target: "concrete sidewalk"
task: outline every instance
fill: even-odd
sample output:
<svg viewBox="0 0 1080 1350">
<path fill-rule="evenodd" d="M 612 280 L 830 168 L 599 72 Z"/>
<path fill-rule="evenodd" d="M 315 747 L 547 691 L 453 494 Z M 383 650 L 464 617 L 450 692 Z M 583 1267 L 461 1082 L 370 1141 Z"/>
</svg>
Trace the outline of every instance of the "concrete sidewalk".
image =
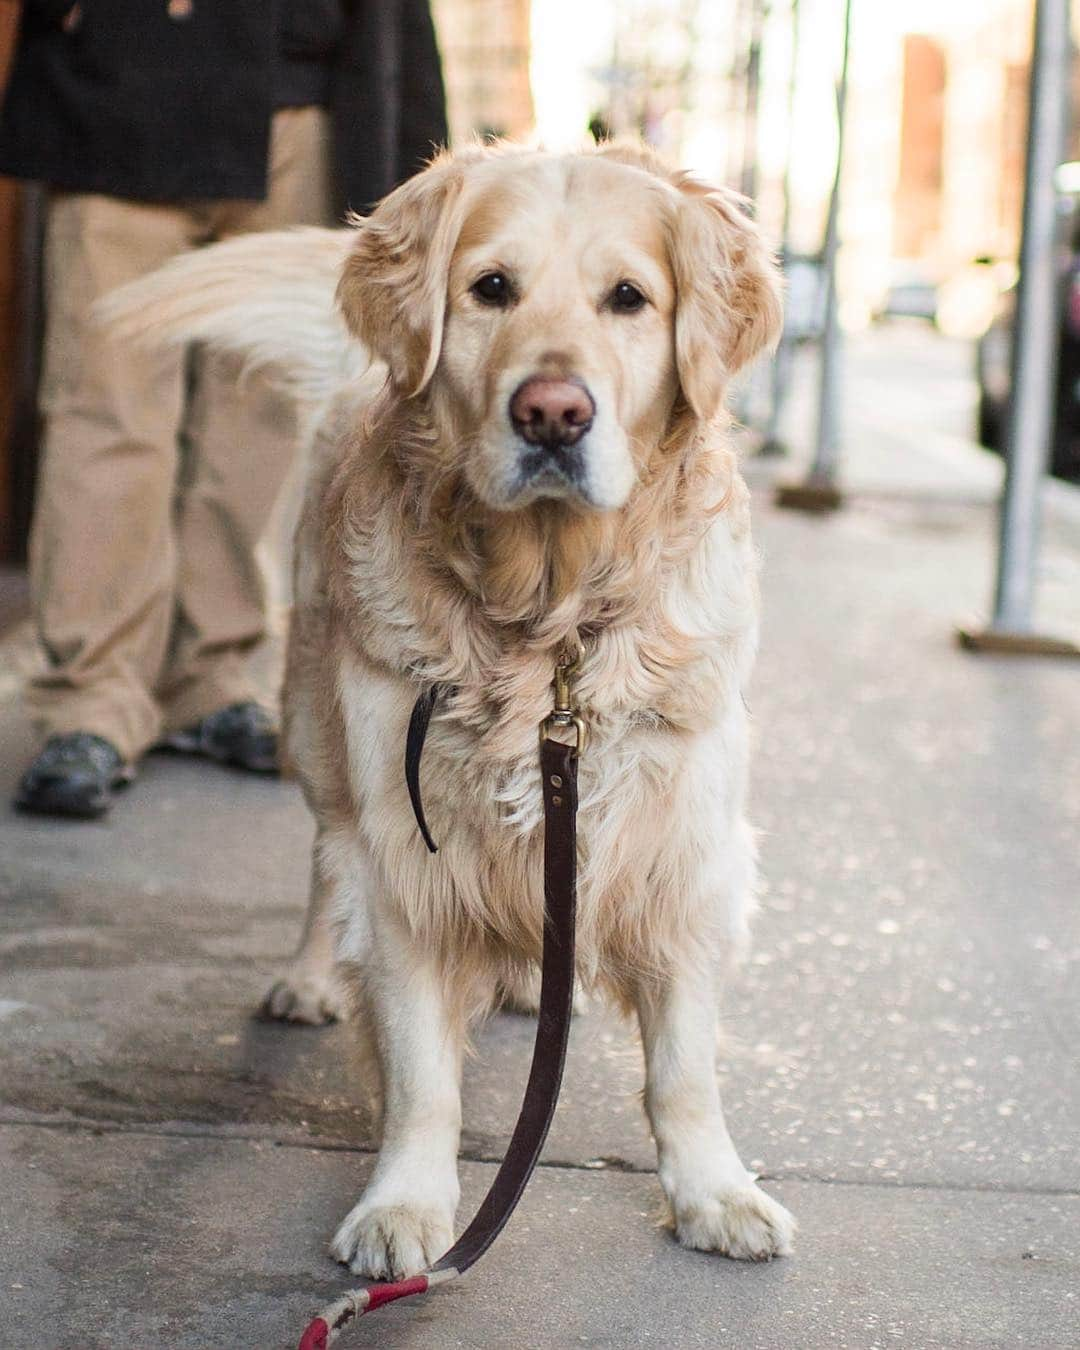
<svg viewBox="0 0 1080 1350">
<path fill-rule="evenodd" d="M 566 1087 L 543 1163 L 502 1240 L 461 1285 L 356 1325 L 340 1342 L 353 1347 L 736 1347 L 740 1350 L 896 1347 L 1075 1347 L 1080 1344 L 1080 664 L 965 656 L 951 645 L 952 623 L 983 605 L 990 583 L 991 509 L 980 503 L 860 499 L 828 521 L 774 513 L 758 466 L 758 535 L 765 557 L 764 647 L 752 695 L 758 738 L 754 798 L 767 883 L 752 960 L 728 994 L 723 1085 L 738 1147 L 802 1224 L 796 1256 L 756 1268 L 682 1251 L 653 1222 L 660 1195 L 639 1100 L 641 1058 L 631 1030 L 594 1011 L 575 1024 Z M 106 824 L 66 825 L 0 814 L 0 1346 L 218 1349 L 292 1347 L 312 1310 L 352 1282 L 326 1255 L 325 1242 L 372 1167 L 372 1134 L 349 1070 L 348 1029 L 293 1030 L 253 1023 L 250 1011 L 298 933 L 311 830 L 296 789 L 156 756 Z M 530 1021 L 505 1015 L 483 1031 L 466 1082 L 462 1220 L 488 1185 L 517 1109 L 533 1032 Z M 31 748 L 9 676 L 0 717 L 4 797 Z M 1080 568 L 1080 539 L 1054 526 L 1047 548 L 1065 570 Z M 1076 587 L 1057 587 L 1054 626 L 1080 628 Z"/>
</svg>

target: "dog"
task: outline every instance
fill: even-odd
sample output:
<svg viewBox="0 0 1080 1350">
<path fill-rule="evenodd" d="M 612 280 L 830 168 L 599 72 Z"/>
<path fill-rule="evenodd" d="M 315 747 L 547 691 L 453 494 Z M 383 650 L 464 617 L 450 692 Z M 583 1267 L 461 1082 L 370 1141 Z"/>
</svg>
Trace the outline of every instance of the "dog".
<svg viewBox="0 0 1080 1350">
<path fill-rule="evenodd" d="M 732 376 L 777 337 L 781 312 L 776 268 L 740 198 L 670 169 L 648 148 L 616 143 L 569 155 L 499 145 L 440 156 L 348 229 L 293 231 L 231 241 L 178 260 L 113 300 L 107 319 L 134 339 L 209 342 L 274 366 L 310 415 L 317 445 L 298 541 L 286 695 L 287 742 L 317 824 L 309 923 L 297 963 L 267 999 L 272 1014 L 315 1022 L 343 1012 L 350 986 L 359 1022 L 371 1034 L 382 1082 L 382 1146 L 368 1187 L 337 1229 L 331 1251 L 359 1275 L 401 1278 L 428 1266 L 451 1244 L 457 1202 L 461 1059 L 469 1031 L 504 989 L 528 992 L 540 958 L 543 914 L 541 794 L 536 726 L 550 709 L 553 665 L 569 643 L 584 646 L 577 693 L 591 736 L 580 762 L 578 980 L 638 1016 L 646 1063 L 645 1103 L 675 1235 L 685 1246 L 758 1261 L 790 1252 L 795 1221 L 744 1169 L 724 1123 L 715 1069 L 719 985 L 744 946 L 754 901 L 755 848 L 744 814 L 749 739 L 743 693 L 755 653 L 758 603 L 747 494 L 728 440 L 724 397 Z M 428 854 L 411 808 L 401 765 L 411 710 L 420 690 L 434 682 L 448 689 L 433 718 L 423 761 L 423 803 L 439 852 Z"/>
</svg>

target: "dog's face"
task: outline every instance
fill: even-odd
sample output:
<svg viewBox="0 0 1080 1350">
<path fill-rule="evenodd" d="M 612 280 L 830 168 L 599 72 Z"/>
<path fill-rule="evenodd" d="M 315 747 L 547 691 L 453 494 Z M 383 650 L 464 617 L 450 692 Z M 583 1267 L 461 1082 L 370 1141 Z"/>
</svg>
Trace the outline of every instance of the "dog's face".
<svg viewBox="0 0 1080 1350">
<path fill-rule="evenodd" d="M 599 510 L 623 504 L 637 475 L 633 448 L 654 441 L 671 409 L 676 390 L 672 329 L 675 287 L 666 252 L 659 189 L 631 170 L 593 158 L 489 161 L 479 168 L 450 267 L 446 328 L 437 379 L 444 379 L 455 405 L 465 409 L 476 449 L 465 468 L 474 491 L 491 507 L 520 507 L 540 497 L 571 497 Z"/>
<path fill-rule="evenodd" d="M 404 398 L 427 393 L 444 433 L 444 450 L 480 502 L 497 510 L 523 509 L 540 498 L 560 498 L 593 510 L 615 510 L 625 503 L 678 406 L 685 403 L 699 419 L 716 415 L 729 376 L 775 335 L 780 312 L 772 265 L 736 201 L 667 172 L 647 151 L 617 147 L 602 153 L 558 156 L 499 150 L 440 160 L 387 198 L 362 227 L 339 289 L 342 307 L 354 332 L 389 365 L 391 381 Z"/>
</svg>

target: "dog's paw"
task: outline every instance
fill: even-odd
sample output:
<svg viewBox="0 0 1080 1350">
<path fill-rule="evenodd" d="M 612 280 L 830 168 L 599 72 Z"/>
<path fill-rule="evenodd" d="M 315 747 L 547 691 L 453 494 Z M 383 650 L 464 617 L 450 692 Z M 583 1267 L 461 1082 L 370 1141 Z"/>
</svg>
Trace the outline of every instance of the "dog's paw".
<svg viewBox="0 0 1080 1350">
<path fill-rule="evenodd" d="M 791 1253 L 796 1224 L 792 1214 L 755 1185 L 751 1184 L 737 1189 L 720 1190 L 681 1204 L 675 1212 L 674 1225 L 677 1238 L 682 1245 L 697 1250 L 716 1251 L 735 1259 L 757 1261 L 764 1261 Z"/>
<path fill-rule="evenodd" d="M 260 1007 L 259 1014 L 263 1019 L 285 1021 L 318 1026 L 347 1018 L 349 1010 L 347 994 L 342 980 L 335 969 L 316 971 L 293 969 L 271 986 Z"/>
<path fill-rule="evenodd" d="M 449 1249 L 453 1238 L 451 1215 L 445 1210 L 406 1205 L 372 1205 L 361 1200 L 341 1224 L 331 1243 L 331 1253 L 355 1274 L 377 1279 L 402 1279 L 426 1269 Z"/>
</svg>

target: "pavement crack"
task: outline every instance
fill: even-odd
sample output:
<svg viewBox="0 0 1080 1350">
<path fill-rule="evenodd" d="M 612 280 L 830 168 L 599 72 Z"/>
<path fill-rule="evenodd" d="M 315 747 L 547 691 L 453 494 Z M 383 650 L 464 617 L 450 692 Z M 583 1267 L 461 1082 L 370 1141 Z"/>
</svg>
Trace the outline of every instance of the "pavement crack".
<svg viewBox="0 0 1080 1350">
<path fill-rule="evenodd" d="M 373 1146 L 323 1139 L 292 1138 L 241 1128 L 226 1131 L 183 1125 L 134 1125 L 115 1122 L 9 1117 L 0 1114 L 0 1129 L 40 1129 L 94 1136 L 125 1136 L 176 1139 L 200 1142 L 256 1143 L 266 1147 L 328 1153 L 347 1153 L 374 1157 L 379 1150 Z M 964 1182 L 847 1177 L 795 1170 L 783 1169 L 756 1174 L 759 1182 L 783 1184 L 790 1183 L 868 1189 L 936 1193 L 956 1193 L 1080 1199 L 1080 1189 L 1069 1187 L 1046 1187 Z M 583 1161 L 554 1158 L 539 1161 L 536 1171 L 602 1173 L 656 1177 L 655 1167 L 640 1166 L 622 1158 L 596 1158 Z M 463 1150 L 459 1155 L 460 1162 L 497 1167 L 502 1161 L 502 1155 L 488 1150 Z"/>
</svg>

